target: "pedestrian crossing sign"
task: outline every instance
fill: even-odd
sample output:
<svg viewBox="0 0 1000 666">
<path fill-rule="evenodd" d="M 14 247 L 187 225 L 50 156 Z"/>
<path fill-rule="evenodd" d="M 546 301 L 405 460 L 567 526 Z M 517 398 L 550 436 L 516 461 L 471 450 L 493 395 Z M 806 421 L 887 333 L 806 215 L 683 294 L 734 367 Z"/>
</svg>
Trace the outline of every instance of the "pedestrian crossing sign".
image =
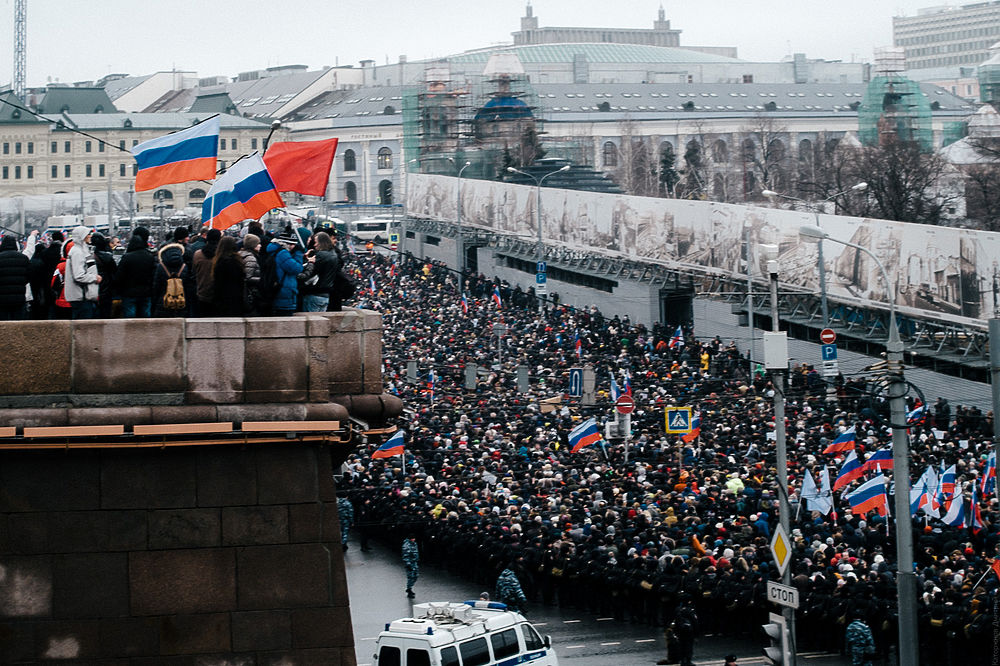
<svg viewBox="0 0 1000 666">
<path fill-rule="evenodd" d="M 676 434 L 691 432 L 692 414 L 692 407 L 667 407 L 665 410 L 665 426 L 666 432 Z"/>
</svg>

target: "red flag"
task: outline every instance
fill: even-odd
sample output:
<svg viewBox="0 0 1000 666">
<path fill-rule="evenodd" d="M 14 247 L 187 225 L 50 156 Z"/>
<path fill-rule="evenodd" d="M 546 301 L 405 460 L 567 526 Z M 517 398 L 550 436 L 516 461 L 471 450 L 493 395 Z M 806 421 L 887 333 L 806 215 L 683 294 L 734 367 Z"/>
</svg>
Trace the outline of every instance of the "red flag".
<svg viewBox="0 0 1000 666">
<path fill-rule="evenodd" d="M 991 567 L 994 572 L 1000 579 L 1000 558 L 997 558 L 992 561 Z"/>
<path fill-rule="evenodd" d="M 296 192 L 303 195 L 324 196 L 326 190 L 338 140 L 335 138 L 321 141 L 281 142 L 269 145 L 264 157 L 264 161 L 277 190 L 281 192 Z"/>
</svg>

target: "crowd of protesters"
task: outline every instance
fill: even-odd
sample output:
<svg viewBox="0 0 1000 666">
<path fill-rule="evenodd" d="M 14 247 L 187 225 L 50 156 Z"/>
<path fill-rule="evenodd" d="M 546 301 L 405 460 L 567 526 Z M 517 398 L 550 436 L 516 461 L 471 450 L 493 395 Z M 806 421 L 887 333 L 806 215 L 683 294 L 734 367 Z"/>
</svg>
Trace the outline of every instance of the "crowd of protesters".
<svg viewBox="0 0 1000 666">
<path fill-rule="evenodd" d="M 768 547 L 777 518 L 772 399 L 775 387 L 765 373 L 752 373 L 737 345 L 714 338 L 699 339 L 686 327 L 681 345 L 673 329 L 647 328 L 595 310 L 551 305 L 540 315 L 533 294 L 471 272 L 463 277 L 466 298 L 460 298 L 457 276 L 440 264 L 373 254 L 355 260 L 359 304 L 383 313 L 385 382 L 407 405 L 405 456 L 372 460 L 375 443 L 349 460 L 342 486 L 355 505 L 355 529 L 396 546 L 404 535 L 417 534 L 423 560 L 436 563 L 478 585 L 492 585 L 507 567 L 516 574 L 530 602 L 568 606 L 634 622 L 669 627 L 682 604 L 693 603 L 703 630 L 764 640 L 760 628 L 773 606 L 765 599 L 766 581 L 779 578 Z M 793 582 L 802 595 L 798 613 L 798 650 L 843 650 L 846 628 L 855 617 L 871 626 L 882 659 L 896 649 L 895 529 L 879 514 L 855 515 L 839 492 L 828 516 L 798 505 L 803 474 L 817 478 L 824 465 L 834 478 L 843 459 L 821 453 L 843 430 L 856 426 L 858 450 L 870 452 L 890 445 L 884 396 L 869 393 L 873 377 L 838 378 L 835 403 L 827 401 L 825 380 L 808 365 L 794 364 L 786 391 L 793 550 Z M 994 493 L 979 495 L 983 524 L 974 529 L 950 527 L 919 512 L 913 521 L 923 663 L 984 663 L 993 650 L 993 616 L 999 580 L 989 570 L 1000 539 Z M 983 473 L 991 446 L 992 415 L 939 402 L 926 419 L 910 428 L 912 470 L 957 464 L 959 491 L 967 498 Z M 566 434 L 583 419 L 613 414 L 608 391 L 612 375 L 620 387 L 629 386 L 636 403 L 627 460 L 624 442 L 615 439 L 571 453 Z M 701 414 L 700 437 L 687 443 L 664 432 L 664 407 L 691 406 Z M 588 364 L 597 370 L 597 406 L 588 407 L 566 398 L 568 368 Z M 526 393 L 518 389 L 517 366 L 527 366 L 532 379 Z M 503 322 L 508 328 L 499 351 L 492 325 Z M 465 367 L 477 365 L 475 388 L 466 388 Z M 407 361 L 417 361 L 418 381 L 407 375 Z"/>
<path fill-rule="evenodd" d="M 187 227 L 177 227 L 169 240 L 158 247 L 151 245 L 149 229 L 136 227 L 121 256 L 115 254 L 118 238 L 110 239 L 82 225 L 71 230 L 67 239 L 58 229 L 41 237 L 35 230 L 20 243 L 11 234 L 0 240 L 0 319 L 62 319 L 289 315 L 297 311 L 339 311 L 343 296 L 350 294 L 349 281 L 342 274 L 343 256 L 332 229 L 310 231 L 302 227 L 285 229 L 282 233 L 267 233 L 258 223 L 252 223 L 235 234 L 206 228 L 193 236 Z M 173 279 L 182 297 L 167 296 Z"/>
</svg>

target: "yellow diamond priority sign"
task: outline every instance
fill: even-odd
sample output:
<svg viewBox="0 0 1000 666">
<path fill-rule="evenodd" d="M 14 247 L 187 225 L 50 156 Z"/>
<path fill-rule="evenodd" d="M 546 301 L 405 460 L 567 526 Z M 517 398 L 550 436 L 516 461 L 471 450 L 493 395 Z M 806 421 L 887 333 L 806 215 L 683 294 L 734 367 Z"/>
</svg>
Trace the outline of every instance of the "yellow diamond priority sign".
<svg viewBox="0 0 1000 666">
<path fill-rule="evenodd" d="M 783 527 L 779 524 L 776 528 L 770 544 L 771 553 L 778 568 L 779 575 L 783 576 L 791 558 L 791 545 L 788 537 Z"/>
</svg>

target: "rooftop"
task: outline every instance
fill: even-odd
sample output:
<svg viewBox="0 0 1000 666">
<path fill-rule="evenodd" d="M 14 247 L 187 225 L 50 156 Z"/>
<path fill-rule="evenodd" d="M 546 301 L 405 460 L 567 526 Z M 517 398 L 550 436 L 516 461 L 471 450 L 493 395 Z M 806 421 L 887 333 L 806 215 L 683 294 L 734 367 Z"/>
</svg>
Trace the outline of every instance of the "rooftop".
<svg viewBox="0 0 1000 666">
<path fill-rule="evenodd" d="M 513 53 L 524 63 L 534 64 L 545 63 L 570 63 L 578 53 L 584 55 L 590 63 L 639 63 L 662 64 L 689 63 L 697 64 L 716 63 L 732 63 L 743 62 L 738 59 L 680 48 L 625 44 L 599 43 L 561 43 L 551 44 L 493 47 L 450 56 L 445 59 L 453 63 L 476 64 L 480 63 L 485 64 L 493 54 Z"/>
</svg>

